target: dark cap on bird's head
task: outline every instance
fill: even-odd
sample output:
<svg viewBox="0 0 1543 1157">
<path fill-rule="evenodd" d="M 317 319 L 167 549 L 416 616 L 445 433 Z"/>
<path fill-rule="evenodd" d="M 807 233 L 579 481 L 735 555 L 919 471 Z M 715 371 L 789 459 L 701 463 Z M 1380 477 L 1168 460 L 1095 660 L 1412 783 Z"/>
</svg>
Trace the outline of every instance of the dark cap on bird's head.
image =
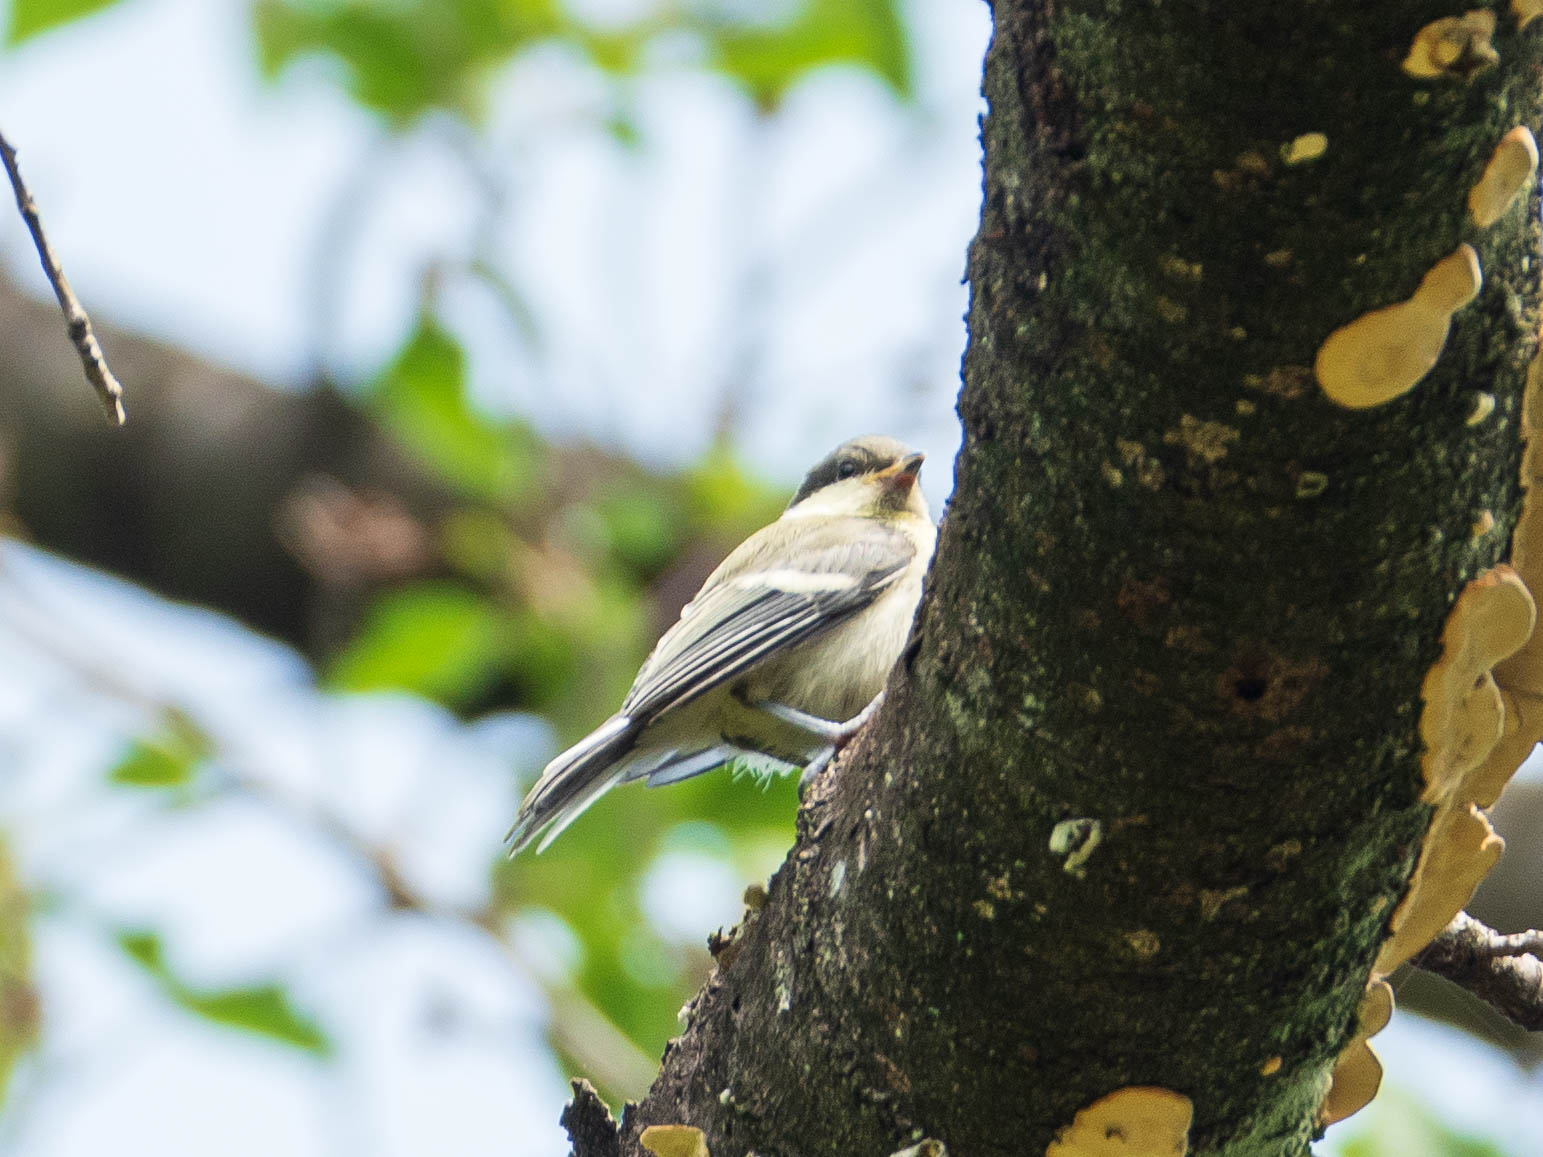
<svg viewBox="0 0 1543 1157">
<path fill-rule="evenodd" d="M 896 499 L 895 505 L 904 506 L 918 475 L 925 456 L 895 439 L 880 435 L 866 435 L 844 442 L 812 468 L 789 504 L 790 509 L 827 487 L 856 477 L 883 485 L 884 491 Z"/>
</svg>

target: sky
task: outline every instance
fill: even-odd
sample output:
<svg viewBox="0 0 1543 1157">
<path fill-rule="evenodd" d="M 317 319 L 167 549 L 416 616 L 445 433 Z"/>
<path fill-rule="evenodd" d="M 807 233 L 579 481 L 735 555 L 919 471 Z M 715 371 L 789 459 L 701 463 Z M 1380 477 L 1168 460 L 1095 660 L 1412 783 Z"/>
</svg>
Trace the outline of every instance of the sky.
<svg viewBox="0 0 1543 1157">
<path fill-rule="evenodd" d="M 43 1157 L 95 1154 L 492 1154 L 551 1157 L 567 1152 L 556 1118 L 568 1091 L 542 1043 L 544 1004 L 536 974 L 567 968 L 560 929 L 522 929 L 516 963 L 458 928 L 419 919 L 371 920 L 378 898 L 361 870 L 252 800 L 196 822 L 92 789 L 112 754 L 162 700 L 194 705 L 233 766 L 288 802 L 397 843 L 416 885 L 447 907 L 476 905 L 518 793 L 511 766 L 527 778 L 552 747 L 539 721 L 498 716 L 470 728 L 409 699 L 323 697 L 298 657 L 203 611 L 172 605 L 16 546 L 0 545 L 0 819 L 29 883 L 87 900 L 41 917 L 37 949 L 50 1032 L 0 1125 L 0 1151 Z M 725 389 L 741 388 L 740 451 L 767 474 L 789 480 L 826 447 L 859 431 L 892 431 L 929 451 L 928 498 L 940 508 L 958 435 L 952 407 L 963 343 L 963 255 L 978 212 L 978 74 L 988 25 L 983 4 L 916 0 L 920 110 L 903 116 L 873 80 L 833 71 L 809 81 L 770 126 L 714 78 L 666 72 L 639 82 L 636 106 L 649 149 L 630 155 L 597 131 L 552 132 L 547 124 L 590 122 L 601 97 L 595 78 L 563 58 L 541 55 L 497 78 L 490 139 L 518 203 L 500 215 L 494 244 L 530 297 L 550 344 L 537 367 L 488 297 L 467 284 L 447 288 L 454 326 L 471 351 L 475 390 L 487 408 L 533 415 L 549 434 L 605 440 L 655 463 L 689 462 L 707 445 Z M 256 78 L 242 4 L 226 0 L 130 0 L 0 59 L 0 123 L 15 144 L 72 281 L 96 314 L 294 389 L 319 361 L 346 380 L 363 379 L 390 357 L 417 305 L 416 279 L 435 254 L 470 252 L 486 206 L 441 133 L 430 128 L 396 144 L 306 68 L 274 89 Z M 1543 1084 L 1458 1034 L 1398 1016 L 1376 1043 L 1391 1087 L 1525 1153 L 1543 1116 Z M 206 984 L 239 983 L 252 967 L 278 972 L 338 1027 L 341 1055 L 332 1065 L 182 1016 L 110 944 L 111 929 L 140 923 L 163 929 L 180 971 Z M 741 881 L 719 861 L 668 857 L 640 886 L 665 935 L 686 942 L 738 917 Z M 40 295 L 46 291 L 19 223 L 0 213 L 0 259 Z M 318 289 L 317 249 L 345 221 L 332 296 Z M 767 318 L 766 333 L 747 349 L 732 318 L 750 308 Z M 338 214 L 336 203 L 369 172 L 364 212 Z M 1344 1129 L 1346 1137 L 1399 1109 L 1395 1096 Z M 453 791 L 424 773 L 456 767 Z"/>
</svg>

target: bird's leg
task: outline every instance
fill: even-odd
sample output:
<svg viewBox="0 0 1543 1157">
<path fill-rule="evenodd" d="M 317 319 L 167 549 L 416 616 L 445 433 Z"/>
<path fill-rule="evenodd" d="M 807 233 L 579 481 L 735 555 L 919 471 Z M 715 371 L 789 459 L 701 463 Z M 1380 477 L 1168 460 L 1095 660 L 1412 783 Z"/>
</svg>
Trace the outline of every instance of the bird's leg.
<svg viewBox="0 0 1543 1157">
<path fill-rule="evenodd" d="M 874 715 L 883 701 L 884 695 L 882 689 L 858 714 L 845 721 L 830 721 L 780 703 L 763 701 L 756 704 L 757 708 L 807 733 L 811 738 L 821 741 L 823 747 L 806 765 L 799 784 L 800 793 L 860 731 Z"/>
</svg>

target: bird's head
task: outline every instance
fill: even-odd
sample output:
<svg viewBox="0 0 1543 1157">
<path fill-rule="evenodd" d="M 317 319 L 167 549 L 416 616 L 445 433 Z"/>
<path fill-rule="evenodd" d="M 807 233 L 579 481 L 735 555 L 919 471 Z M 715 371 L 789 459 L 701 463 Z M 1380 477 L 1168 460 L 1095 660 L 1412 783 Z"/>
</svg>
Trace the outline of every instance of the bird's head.
<svg viewBox="0 0 1543 1157">
<path fill-rule="evenodd" d="M 811 469 L 789 505 L 789 512 L 866 517 L 894 517 L 905 514 L 930 518 L 926 502 L 917 483 L 924 455 L 889 437 L 872 435 L 852 439 L 840 445 Z"/>
</svg>

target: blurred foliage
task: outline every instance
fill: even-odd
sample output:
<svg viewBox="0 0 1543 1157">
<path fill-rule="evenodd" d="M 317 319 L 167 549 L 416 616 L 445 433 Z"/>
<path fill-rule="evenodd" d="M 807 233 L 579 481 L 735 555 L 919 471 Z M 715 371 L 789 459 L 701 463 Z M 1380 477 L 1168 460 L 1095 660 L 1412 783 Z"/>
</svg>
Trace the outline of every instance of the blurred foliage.
<svg viewBox="0 0 1543 1157">
<path fill-rule="evenodd" d="M 532 483 L 537 451 L 535 439 L 526 424 L 511 421 L 497 422 L 473 409 L 466 395 L 465 357 L 455 340 L 430 319 L 424 319 L 409 337 L 394 362 L 365 391 L 369 411 L 426 466 L 467 496 L 493 502 L 508 502 L 517 498 Z"/>
<path fill-rule="evenodd" d="M 426 313 L 386 368 L 358 394 L 359 402 L 453 498 L 432 532 L 440 574 L 403 584 L 379 596 L 326 674 L 331 686 L 347 691 L 410 691 L 463 712 L 510 704 L 544 713 L 564 743 L 577 738 L 614 710 L 654 640 L 721 557 L 738 541 L 779 514 L 788 495 L 752 477 L 722 448 L 680 474 L 654 472 L 600 451 L 549 448 L 523 421 L 490 413 L 470 394 L 462 352 L 447 330 Z M 689 945 L 668 942 L 649 922 L 642 895 L 650 867 L 670 853 L 702 855 L 724 863 L 744 883 L 761 882 L 791 842 L 797 802 L 792 778 L 762 787 L 717 773 L 658 793 L 633 785 L 604 798 L 545 853 L 495 864 L 495 909 L 504 917 L 540 911 L 558 916 L 577 936 L 581 951 L 571 984 L 652 1057 L 678 1028 L 676 1011 L 699 985 L 710 963 L 704 948 L 707 928 Z M 639 1095 L 639 1089 L 610 1089 L 612 1096 Z"/>
<path fill-rule="evenodd" d="M 649 866 L 663 853 L 692 855 L 725 861 L 742 884 L 761 883 L 792 843 L 797 805 L 796 776 L 778 779 L 763 787 L 716 772 L 659 792 L 631 784 L 607 794 L 543 854 L 525 854 L 497 865 L 495 903 L 506 913 L 536 908 L 554 912 L 579 934 L 583 949 L 574 980 L 580 990 L 651 1055 L 657 1055 L 666 1040 L 681 1029 L 675 1014 L 704 979 L 709 962 L 704 947 L 709 928 L 701 929 L 701 939 L 686 948 L 666 942 L 649 924 L 642 905 Z"/>
<path fill-rule="evenodd" d="M 552 712 L 564 735 L 576 735 L 604 716 L 621 696 L 654 638 L 721 555 L 751 530 L 776 516 L 785 497 L 747 476 L 726 452 L 716 452 L 683 476 L 661 475 L 605 454 L 577 449 L 554 455 L 523 421 L 487 413 L 469 394 L 463 354 L 447 331 L 426 316 L 388 366 L 360 395 L 361 404 L 454 497 L 433 533 L 441 575 L 389 590 L 376 600 L 358 633 L 332 662 L 328 679 L 341 690 L 409 690 L 466 712 L 496 702 Z"/>
<path fill-rule="evenodd" d="M 166 962 L 162 943 L 154 933 L 140 930 L 123 930 L 116 937 L 119 947 L 157 982 L 162 992 L 182 1008 L 213 1023 L 266 1037 L 320 1056 L 330 1053 L 331 1043 L 316 1025 L 297 1011 L 283 988 L 275 984 L 208 991 L 190 986 L 175 976 Z"/>
<path fill-rule="evenodd" d="M 1460 1132 L 1446 1125 L 1421 1102 L 1409 1094 L 1396 1089 L 1385 1089 L 1364 1113 L 1364 1118 L 1355 1118 L 1359 1131 L 1337 1147 L 1338 1157 L 1517 1157 L 1492 1142 Z"/>
<path fill-rule="evenodd" d="M 11 0 L 9 22 L 5 41 L 11 45 L 18 44 L 40 33 L 112 6 L 119 0 Z"/>
<path fill-rule="evenodd" d="M 0 1105 L 4 1105 L 11 1077 L 19 1060 L 36 1041 L 39 1024 L 38 1001 L 32 982 L 32 954 L 29 921 L 31 906 L 13 868 L 8 848 L 0 844 Z"/>
<path fill-rule="evenodd" d="M 724 447 L 683 472 L 657 472 L 597 449 L 547 446 L 527 421 L 485 409 L 469 387 L 466 357 L 428 292 L 420 317 L 376 376 L 346 393 L 444 493 L 424 523 L 432 557 L 429 566 L 369 595 L 350 635 L 334 648 L 322 679 L 335 693 L 406 691 L 470 715 L 492 708 L 540 711 L 566 744 L 612 712 L 652 643 L 729 548 L 779 513 L 787 494 L 752 478 Z M 253 0 L 250 7 L 259 68 L 270 81 L 305 60 L 394 129 L 407 130 L 432 114 L 480 131 L 489 84 L 527 52 L 557 44 L 615 83 L 610 101 L 596 113 L 618 142 L 643 150 L 625 82 L 648 68 L 682 64 L 732 81 L 769 115 L 800 79 L 825 66 L 849 66 L 873 74 L 903 101 L 915 96 L 900 0 L 683 0 L 638 6 L 625 18 L 592 16 L 559 0 Z M 715 862 L 742 885 L 761 881 L 791 843 L 797 795 L 791 778 L 760 787 L 720 773 L 658 793 L 633 786 L 604 799 L 545 854 L 493 865 L 495 918 L 554 913 L 574 932 L 581 948 L 571 984 L 653 1057 L 677 1028 L 676 1012 L 709 968 L 704 929 L 682 944 L 652 924 L 644 902 L 650 871 L 673 856 Z M 275 983 L 208 992 L 175 975 L 155 931 L 119 934 L 118 943 L 173 1003 L 196 1016 L 324 1055 L 328 1041 Z M 174 704 L 165 704 L 154 732 L 128 742 L 106 772 L 114 786 L 161 792 L 164 806 L 182 807 L 218 798 L 231 784 L 199 775 L 221 755 Z M 8 37 L 13 44 L 108 6 L 109 0 L 12 0 Z M 523 339 L 539 344 L 534 317 L 485 252 L 465 264 L 499 293 Z M 25 979 L 25 938 L 15 972 Z"/>
<path fill-rule="evenodd" d="M 200 763 L 212 754 L 212 745 L 207 737 L 181 712 L 166 711 L 162 730 L 157 735 L 130 739 L 123 755 L 110 770 L 108 778 L 112 783 L 123 786 L 146 788 L 180 788 L 190 784 Z"/>
<path fill-rule="evenodd" d="M 887 0 L 812 0 L 794 7 L 794 15 L 783 24 L 737 28 L 721 24 L 707 39 L 710 60 L 717 69 L 743 84 L 763 107 L 774 107 L 799 75 L 820 66 L 837 62 L 862 65 L 887 82 L 896 94 L 907 98 L 912 95 L 907 43 L 897 4 Z"/>
<path fill-rule="evenodd" d="M 694 46 L 702 64 L 743 86 L 763 108 L 775 107 L 798 78 L 823 65 L 846 64 L 873 72 L 904 100 L 914 95 L 906 41 L 898 0 L 813 0 L 757 6 L 711 0 L 660 4 L 631 23 L 590 22 L 553 0 L 255 0 L 253 15 L 262 70 L 273 79 L 298 57 L 321 56 L 342 65 L 343 81 L 354 100 L 400 126 L 432 110 L 448 111 L 475 124 L 481 119 L 483 89 L 492 72 L 535 45 L 558 42 L 580 51 L 597 68 L 619 79 L 637 71 L 657 52 L 683 43 Z M 623 115 L 616 125 L 631 124 Z"/>
<path fill-rule="evenodd" d="M 388 593 L 372 605 L 363 628 L 334 663 L 330 680 L 338 689 L 354 691 L 402 689 L 440 700 L 461 701 L 487 685 L 505 627 L 494 605 L 472 592 L 444 583 L 426 582 Z"/>
</svg>

